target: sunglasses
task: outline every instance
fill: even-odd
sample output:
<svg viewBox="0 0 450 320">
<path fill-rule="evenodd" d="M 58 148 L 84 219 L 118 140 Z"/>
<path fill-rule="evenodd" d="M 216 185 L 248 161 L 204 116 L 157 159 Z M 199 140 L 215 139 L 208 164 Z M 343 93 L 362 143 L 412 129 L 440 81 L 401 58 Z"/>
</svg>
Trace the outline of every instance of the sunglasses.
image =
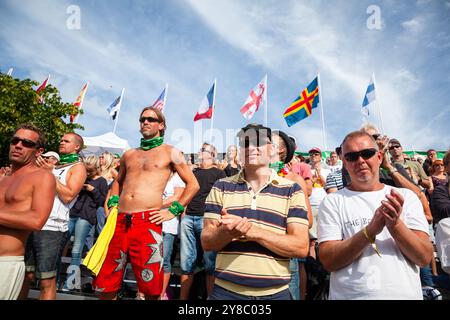
<svg viewBox="0 0 450 320">
<path fill-rule="evenodd" d="M 160 123 L 160 120 L 156 118 L 150 117 L 140 117 L 139 121 L 141 122 L 139 123 L 145 123 L 143 122 L 147 121 L 151 123 L 155 122 Z"/>
<path fill-rule="evenodd" d="M 25 147 L 30 148 L 34 148 L 38 146 L 38 143 L 27 139 L 23 139 L 18 137 L 13 137 L 10 141 L 10 142 L 12 145 L 16 145 L 20 142 L 22 142 L 22 145 Z"/>
<path fill-rule="evenodd" d="M 310 155 L 309 153 L 310 157 L 318 155 L 320 155 L 320 153 L 310 153 Z"/>
<path fill-rule="evenodd" d="M 251 145 L 255 147 L 260 147 L 268 145 L 266 144 L 271 144 L 271 142 L 266 139 L 259 139 L 257 136 L 256 138 L 252 137 L 253 138 L 248 137 L 244 137 L 239 140 L 239 146 L 242 148 L 247 148 Z"/>
<path fill-rule="evenodd" d="M 392 150 L 396 148 L 401 148 L 401 146 L 399 145 L 393 145 L 389 147 L 389 150 Z"/>
<path fill-rule="evenodd" d="M 373 148 L 369 148 L 371 149 L 366 149 L 355 152 L 350 152 L 345 154 L 344 157 L 347 161 L 351 162 L 355 162 L 356 161 L 361 157 L 365 160 L 372 158 L 377 152 L 377 150 Z"/>
</svg>

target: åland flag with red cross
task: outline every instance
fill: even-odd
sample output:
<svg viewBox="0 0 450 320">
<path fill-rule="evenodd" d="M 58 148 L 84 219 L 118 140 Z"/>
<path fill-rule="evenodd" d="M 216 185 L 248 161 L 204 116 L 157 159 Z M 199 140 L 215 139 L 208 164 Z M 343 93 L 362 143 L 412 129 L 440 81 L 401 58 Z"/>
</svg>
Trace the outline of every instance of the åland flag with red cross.
<svg viewBox="0 0 450 320">
<path fill-rule="evenodd" d="M 300 94 L 291 104 L 284 112 L 283 116 L 286 122 L 289 127 L 306 118 L 311 115 L 313 109 L 317 107 L 319 102 L 319 94 L 318 77 L 316 77 Z"/>
</svg>

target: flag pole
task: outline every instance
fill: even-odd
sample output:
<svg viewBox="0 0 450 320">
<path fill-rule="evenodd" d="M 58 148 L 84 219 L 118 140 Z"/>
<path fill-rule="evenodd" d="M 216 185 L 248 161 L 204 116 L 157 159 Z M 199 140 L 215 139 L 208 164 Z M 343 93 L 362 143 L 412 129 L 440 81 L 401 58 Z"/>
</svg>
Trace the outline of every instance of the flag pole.
<svg viewBox="0 0 450 320">
<path fill-rule="evenodd" d="M 377 102 L 378 111 L 380 123 L 381 129 L 381 133 L 383 134 L 385 133 L 382 118 L 381 109 L 381 105 L 379 97 L 377 93 L 377 87 L 374 73 L 372 74 L 373 80 L 373 81 L 375 89 L 375 99 Z"/>
<path fill-rule="evenodd" d="M 321 112 L 322 131 L 323 135 L 323 141 L 324 149 L 327 150 L 326 138 L 325 127 L 324 117 L 323 108 L 323 102 L 321 92 L 322 90 L 320 76 L 320 72 L 318 72 L 317 78 L 318 78 L 319 96 L 319 100 Z"/>
<path fill-rule="evenodd" d="M 168 91 L 168 83 L 166 83 L 165 88 L 165 92 L 163 104 L 163 109 L 165 108 L 166 104 L 167 97 Z"/>
<path fill-rule="evenodd" d="M 121 106 L 123 99 L 124 91 L 125 89 L 123 88 L 121 93 L 118 111 L 117 110 L 117 115 L 115 121 L 113 132 L 115 135 L 118 120 L 120 112 Z"/>
<path fill-rule="evenodd" d="M 264 94 L 265 104 L 265 120 L 264 124 L 266 128 L 268 124 L 268 105 L 267 94 L 268 86 L 267 73 L 265 76 L 265 90 Z"/>
<path fill-rule="evenodd" d="M 213 103 L 213 107 L 211 121 L 210 134 L 210 138 L 209 140 L 211 144 L 212 142 L 213 130 L 213 126 L 215 110 L 215 102 L 216 98 L 217 82 L 215 78 L 214 82 L 214 86 Z"/>
</svg>

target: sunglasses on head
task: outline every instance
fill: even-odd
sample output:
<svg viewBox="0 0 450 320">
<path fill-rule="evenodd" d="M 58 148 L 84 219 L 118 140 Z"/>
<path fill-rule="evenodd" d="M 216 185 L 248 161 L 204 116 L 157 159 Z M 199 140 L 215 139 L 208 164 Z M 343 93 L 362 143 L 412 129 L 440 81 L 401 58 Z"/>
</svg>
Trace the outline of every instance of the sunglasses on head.
<svg viewBox="0 0 450 320">
<path fill-rule="evenodd" d="M 156 122 L 160 123 L 159 122 L 161 121 L 157 118 L 151 117 L 140 117 L 139 121 L 142 123 L 144 123 L 146 120 L 151 123 Z"/>
<path fill-rule="evenodd" d="M 377 152 L 377 150 L 373 148 L 369 148 L 371 149 L 366 149 L 355 152 L 350 152 L 345 154 L 344 157 L 347 161 L 351 162 L 355 162 L 356 161 L 361 157 L 365 160 L 372 158 Z"/>
<path fill-rule="evenodd" d="M 206 148 L 202 148 L 201 147 L 200 152 L 206 152 L 212 154 L 214 153 Z"/>
<path fill-rule="evenodd" d="M 13 137 L 10 142 L 12 145 L 16 145 L 20 142 L 22 142 L 22 145 L 25 147 L 29 148 L 33 148 L 38 146 L 38 143 L 27 139 L 23 139 L 18 137 Z"/>
<path fill-rule="evenodd" d="M 401 146 L 399 145 L 393 145 L 389 147 L 389 150 L 392 150 L 396 148 L 401 148 Z"/>
</svg>

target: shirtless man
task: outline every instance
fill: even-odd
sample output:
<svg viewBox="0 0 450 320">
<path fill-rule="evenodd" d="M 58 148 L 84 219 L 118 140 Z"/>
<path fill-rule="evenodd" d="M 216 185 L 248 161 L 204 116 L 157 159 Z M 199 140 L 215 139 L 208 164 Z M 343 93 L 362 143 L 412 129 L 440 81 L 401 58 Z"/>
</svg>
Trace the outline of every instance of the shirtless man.
<svg viewBox="0 0 450 320">
<path fill-rule="evenodd" d="M 9 159 L 12 165 L 11 175 L 0 177 L 0 300 L 11 299 L 17 299 L 21 289 L 25 271 L 24 257 L 26 241 L 31 231 L 40 230 L 45 223 L 51 211 L 55 194 L 55 178 L 49 171 L 38 168 L 35 164 L 36 158 L 42 153 L 45 142 L 42 132 L 34 126 L 29 124 L 19 126 L 10 142 Z"/>
<path fill-rule="evenodd" d="M 25 257 L 26 271 L 26 278 L 20 296 L 21 300 L 27 297 L 30 284 L 36 279 L 39 279 L 40 293 L 39 300 L 52 300 L 56 299 L 56 290 L 57 286 L 56 281 L 62 254 L 65 245 L 67 241 L 67 237 L 69 221 L 69 212 L 76 201 L 79 193 L 86 179 L 86 169 L 78 154 L 83 148 L 83 140 L 81 136 L 73 132 L 64 134 L 60 141 L 59 151 L 60 157 L 59 165 L 55 166 L 47 159 L 45 159 L 41 156 L 36 159 L 36 164 L 42 168 L 53 174 L 56 179 L 56 194 L 53 200 L 53 207 L 51 213 L 42 229 L 31 234 L 28 239 Z"/>
<path fill-rule="evenodd" d="M 140 114 L 140 131 L 143 136 L 141 140 L 141 147 L 127 151 L 122 157 L 119 173 L 111 188 L 111 196 L 107 207 L 118 205 L 119 212 L 114 235 L 109 245 L 107 254 L 101 270 L 93 284 L 101 299 L 116 299 L 116 292 L 120 289 L 124 270 L 129 257 L 138 285 L 138 290 L 145 295 L 147 299 L 157 299 L 162 291 L 163 279 L 163 259 L 162 222 L 169 220 L 181 214 L 186 206 L 199 189 L 197 180 L 187 165 L 181 152 L 173 147 L 162 143 L 166 126 L 164 117 L 160 110 L 147 106 Z M 175 201 L 169 209 L 161 210 L 163 193 L 172 171 L 176 171 L 186 185 L 184 191 L 179 198 L 179 202 Z"/>
</svg>

